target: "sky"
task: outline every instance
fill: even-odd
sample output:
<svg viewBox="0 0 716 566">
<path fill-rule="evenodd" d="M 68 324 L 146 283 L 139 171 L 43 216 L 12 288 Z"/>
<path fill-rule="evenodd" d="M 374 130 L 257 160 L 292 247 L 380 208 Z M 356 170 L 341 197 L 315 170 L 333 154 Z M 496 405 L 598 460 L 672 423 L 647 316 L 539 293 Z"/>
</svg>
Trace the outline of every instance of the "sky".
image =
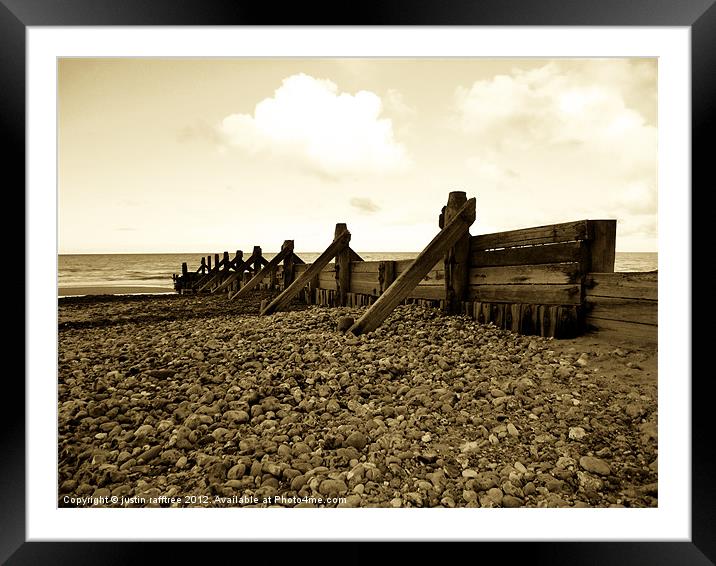
<svg viewBox="0 0 716 566">
<path fill-rule="evenodd" d="M 282 241 L 293 238 L 296 251 L 321 252 L 332 240 L 336 223 L 345 222 L 351 233 L 351 247 L 358 251 L 419 251 L 437 234 L 439 214 L 451 191 L 460 190 L 477 199 L 477 216 L 471 235 L 584 219 L 617 219 L 617 251 L 657 251 L 657 59 L 546 59 L 422 58 L 90 59 L 64 59 L 58 61 L 58 253 L 211 253 L 262 246 L 265 252 L 279 251 Z"/>
</svg>

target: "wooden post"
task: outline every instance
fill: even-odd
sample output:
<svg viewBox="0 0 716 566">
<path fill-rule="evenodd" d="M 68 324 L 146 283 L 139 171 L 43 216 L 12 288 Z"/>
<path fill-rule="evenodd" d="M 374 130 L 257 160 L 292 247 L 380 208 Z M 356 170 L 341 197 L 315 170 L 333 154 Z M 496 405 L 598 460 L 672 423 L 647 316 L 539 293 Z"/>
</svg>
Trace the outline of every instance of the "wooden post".
<svg viewBox="0 0 716 566">
<path fill-rule="evenodd" d="M 206 266 L 206 258 L 202 256 L 201 260 L 201 264 L 200 269 L 202 275 L 204 275 L 206 272 L 207 267 Z"/>
<path fill-rule="evenodd" d="M 296 279 L 292 282 L 290 286 L 286 289 L 268 305 L 261 311 L 261 315 L 270 314 L 286 306 L 291 299 L 310 281 L 319 274 L 322 269 L 341 251 L 349 245 L 351 234 L 346 230 L 333 240 L 333 241 L 323 253 Z"/>
<path fill-rule="evenodd" d="M 610 273 L 614 273 L 615 253 L 616 227 L 616 220 L 587 220 L 587 226 L 589 250 L 586 270 L 587 272 Z"/>
<path fill-rule="evenodd" d="M 404 271 L 349 330 L 356 335 L 375 330 L 386 319 L 396 306 L 400 304 L 454 244 L 464 236 L 466 230 L 475 220 L 476 199 L 472 198 L 465 203 L 461 209 L 454 214 L 449 222 L 445 222 L 444 227 L 433 239 L 412 263 L 408 269 Z"/>
<path fill-rule="evenodd" d="M 336 287 L 336 306 L 346 306 L 347 295 L 350 290 L 351 260 L 350 248 L 346 247 L 336 255 L 336 260 L 335 265 L 336 269 L 335 273 Z M 348 231 L 347 227 L 345 223 L 337 223 L 335 229 L 335 234 L 334 239 L 338 238 L 343 232 Z"/>
<path fill-rule="evenodd" d="M 460 307 L 467 294 L 469 271 L 469 248 L 470 236 L 469 227 L 465 227 L 464 233 L 448 251 L 444 258 L 445 274 L 445 286 L 446 296 L 445 303 L 447 312 L 455 314 L 460 312 Z M 462 191 L 451 191 L 449 195 L 447 206 L 442 209 L 441 221 L 447 225 L 467 201 L 466 193 Z"/>
<path fill-rule="evenodd" d="M 212 262 L 211 255 L 208 255 L 207 258 L 207 266 L 208 272 L 210 272 L 212 268 Z"/>
<path fill-rule="evenodd" d="M 395 279 L 395 261 L 380 261 L 378 275 L 379 283 L 379 293 L 382 294 L 388 289 Z"/>
<path fill-rule="evenodd" d="M 218 271 L 219 267 L 220 260 L 219 259 L 219 254 L 217 253 L 218 254 L 214 254 L 214 269 Z"/>
<path fill-rule="evenodd" d="M 230 301 L 241 296 L 245 296 L 249 291 L 257 286 L 259 282 L 265 278 L 267 274 L 274 272 L 278 266 L 286 257 L 290 257 L 293 252 L 293 240 L 286 240 L 282 246 L 281 251 L 272 260 L 268 262 L 266 266 L 257 273 L 237 291 L 234 295 L 229 297 Z"/>
<path fill-rule="evenodd" d="M 224 251 L 223 254 L 223 267 L 224 271 L 228 271 L 229 269 L 230 257 L 228 251 Z"/>
<path fill-rule="evenodd" d="M 292 251 L 283 260 L 283 289 L 288 288 L 293 281 L 295 276 L 294 270 L 295 260 L 295 253 L 293 253 L 294 245 L 294 240 L 287 240 L 284 242 L 284 246 L 290 246 Z"/>
<path fill-rule="evenodd" d="M 186 262 L 183 262 L 182 265 L 182 275 L 183 277 L 187 277 L 188 273 L 188 266 Z"/>
<path fill-rule="evenodd" d="M 261 266 L 262 250 L 260 246 L 254 246 L 252 256 L 254 258 L 253 267 L 253 271 L 254 275 L 259 273 L 261 270 Z"/>
<path fill-rule="evenodd" d="M 236 253 L 235 257 L 231 264 L 231 266 L 234 270 L 235 271 L 237 270 L 241 263 L 243 258 L 243 254 L 242 250 L 237 250 Z"/>
</svg>

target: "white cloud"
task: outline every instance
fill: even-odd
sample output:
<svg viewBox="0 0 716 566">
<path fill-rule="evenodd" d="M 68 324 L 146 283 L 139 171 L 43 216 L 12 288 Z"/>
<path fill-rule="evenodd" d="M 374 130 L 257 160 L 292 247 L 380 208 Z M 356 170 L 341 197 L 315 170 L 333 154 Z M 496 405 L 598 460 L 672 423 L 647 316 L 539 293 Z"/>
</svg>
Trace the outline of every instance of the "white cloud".
<svg viewBox="0 0 716 566">
<path fill-rule="evenodd" d="M 657 179 L 657 129 L 652 122 L 656 114 L 656 76 L 654 63 L 622 60 L 554 61 L 529 71 L 519 69 L 456 89 L 454 122 L 464 134 L 472 155 L 465 159 L 465 165 L 486 205 L 499 207 L 507 190 L 521 203 L 509 213 L 515 221 L 536 211 L 549 223 L 589 217 L 608 211 L 630 230 L 651 234 L 656 225 Z"/>
<path fill-rule="evenodd" d="M 410 163 L 405 147 L 395 140 L 391 120 L 381 117 L 383 106 L 382 99 L 373 92 L 361 90 L 354 94 L 339 92 L 337 85 L 330 80 L 314 78 L 304 73 L 287 77 L 271 98 L 266 98 L 257 104 L 253 114 L 233 114 L 222 119 L 219 130 L 229 146 L 233 146 L 254 155 L 272 155 L 316 174 L 330 177 L 355 176 L 374 173 L 381 174 L 404 170 Z"/>
</svg>

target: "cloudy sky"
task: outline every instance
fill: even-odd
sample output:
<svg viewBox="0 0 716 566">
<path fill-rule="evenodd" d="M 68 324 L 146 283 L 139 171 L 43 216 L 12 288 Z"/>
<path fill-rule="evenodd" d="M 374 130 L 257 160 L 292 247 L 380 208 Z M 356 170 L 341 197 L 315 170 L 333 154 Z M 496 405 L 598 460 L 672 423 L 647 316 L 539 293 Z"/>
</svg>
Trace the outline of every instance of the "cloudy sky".
<svg viewBox="0 0 716 566">
<path fill-rule="evenodd" d="M 477 219 L 471 230 L 472 235 L 580 219 L 617 218 L 617 251 L 657 251 L 657 65 L 655 59 L 454 59 L 61 59 L 59 63 L 59 252 L 66 253 L 157 252 L 216 252 L 262 246 L 265 251 L 277 251 L 284 239 L 294 239 L 297 251 L 321 251 L 332 239 L 335 223 L 346 222 L 352 234 L 352 247 L 359 251 L 419 251 L 438 232 L 437 218 L 450 190 L 462 190 L 477 198 Z"/>
</svg>

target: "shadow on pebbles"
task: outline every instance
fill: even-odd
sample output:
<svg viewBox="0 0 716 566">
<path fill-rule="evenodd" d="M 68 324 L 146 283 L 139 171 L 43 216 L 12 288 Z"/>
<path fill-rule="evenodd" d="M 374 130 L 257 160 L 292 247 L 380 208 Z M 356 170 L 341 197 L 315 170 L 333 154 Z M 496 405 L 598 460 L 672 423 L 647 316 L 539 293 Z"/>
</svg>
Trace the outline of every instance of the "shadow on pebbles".
<svg viewBox="0 0 716 566">
<path fill-rule="evenodd" d="M 342 316 L 359 317 L 364 308 L 305 307 L 264 317 L 256 316 L 259 296 L 241 306 L 205 297 L 60 301 L 59 362 L 59 506 L 174 507 L 281 506 L 314 507 L 652 507 L 657 505 L 656 377 L 630 382 L 601 367 L 616 364 L 637 368 L 638 350 L 594 348 L 574 339 L 568 348 L 557 341 L 511 334 L 462 316 L 445 316 L 439 311 L 413 305 L 399 306 L 377 332 L 357 337 L 336 330 Z"/>
</svg>

